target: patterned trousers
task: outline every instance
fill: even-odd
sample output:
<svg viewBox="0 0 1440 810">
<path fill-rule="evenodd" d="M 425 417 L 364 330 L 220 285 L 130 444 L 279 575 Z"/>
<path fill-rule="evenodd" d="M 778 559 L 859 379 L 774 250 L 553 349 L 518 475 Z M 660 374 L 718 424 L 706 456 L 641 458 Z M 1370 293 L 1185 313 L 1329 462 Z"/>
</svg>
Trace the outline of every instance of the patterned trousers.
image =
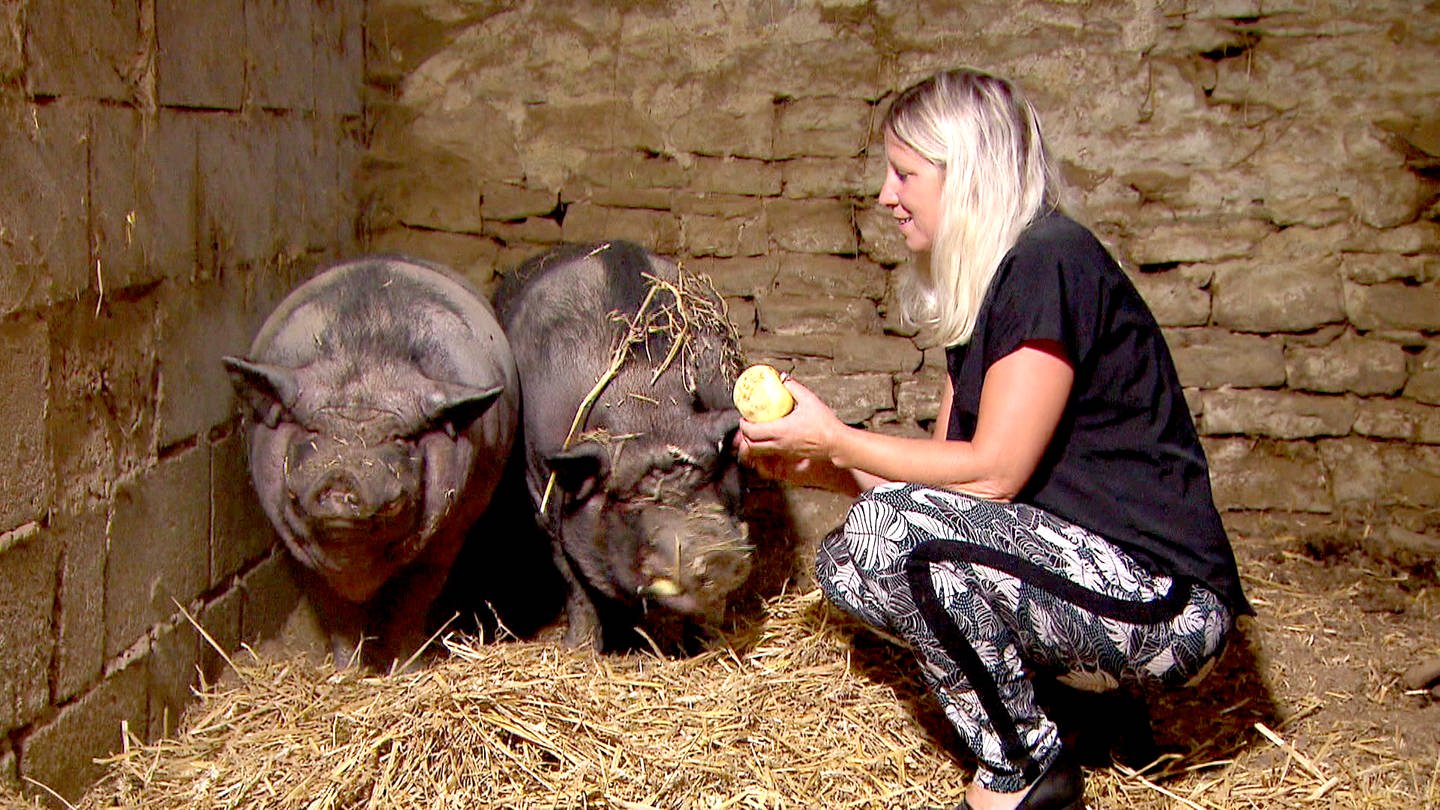
<svg viewBox="0 0 1440 810">
<path fill-rule="evenodd" d="M 817 560 L 817 579 L 830 601 L 870 626 L 912 648 L 925 682 L 979 761 L 977 780 L 992 791 L 1015 792 L 1036 780 L 1060 753 L 1056 725 L 1038 708 L 1029 676 L 1052 673 L 1068 687 L 1105 692 L 1126 683 L 1170 686 L 1199 681 L 1215 661 L 1234 620 L 1225 604 L 1208 588 L 1149 572 L 1108 541 L 1032 506 L 991 501 L 911 484 L 886 484 L 864 494 L 851 509 L 844 525 L 822 541 Z"/>
</svg>

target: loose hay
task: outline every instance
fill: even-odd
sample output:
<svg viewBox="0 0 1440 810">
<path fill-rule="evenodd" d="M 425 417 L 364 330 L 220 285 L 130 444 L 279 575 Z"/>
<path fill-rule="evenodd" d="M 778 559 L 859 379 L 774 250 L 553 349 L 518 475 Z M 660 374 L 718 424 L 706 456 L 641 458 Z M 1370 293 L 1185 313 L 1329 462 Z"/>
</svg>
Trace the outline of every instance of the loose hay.
<svg viewBox="0 0 1440 810">
<path fill-rule="evenodd" d="M 303 662 L 240 654 L 225 682 L 201 695 L 176 738 L 132 746 L 107 762 L 107 776 L 76 806 L 85 810 L 117 808 L 521 808 L 913 808 L 956 805 L 972 772 L 968 761 L 945 752 L 943 723 L 915 680 L 908 654 L 876 640 L 813 594 L 777 596 L 762 619 L 734 630 L 717 650 L 690 659 L 597 655 L 537 642 L 484 644 L 453 636 L 445 642 L 451 654 L 419 673 L 378 677 Z M 1440 808 L 1440 767 L 1433 739 L 1407 742 L 1392 721 L 1398 711 L 1434 711 L 1394 687 L 1397 677 L 1365 652 L 1402 652 L 1397 661 L 1436 654 L 1434 591 L 1419 595 L 1406 616 L 1425 631 L 1410 635 L 1373 618 L 1347 641 L 1328 630 L 1356 623 L 1346 599 L 1267 578 L 1246 578 L 1261 615 L 1206 683 L 1157 705 L 1156 724 L 1162 743 L 1181 741 L 1185 750 L 1138 774 L 1117 767 L 1090 771 L 1086 796 L 1091 810 L 1199 808 Z M 1334 679 L 1355 668 L 1354 692 L 1336 690 Z M 0 807 L 30 806 L 0 790 Z M 1255 660 L 1267 649 L 1283 658 Z M 1383 634 L 1385 646 L 1363 641 Z"/>
<path fill-rule="evenodd" d="M 597 655 L 540 643 L 477 644 L 449 638 L 450 657 L 419 673 L 375 678 L 287 660 L 240 659 L 229 683 L 203 696 L 178 737 L 131 749 L 111 760 L 112 773 L 80 806 L 90 808 L 263 808 L 447 807 L 741 808 L 914 806 L 958 801 L 966 775 L 921 735 L 916 720 L 891 687 L 856 676 L 847 664 L 850 639 L 815 593 L 772 602 L 769 618 L 725 648 L 688 659 Z"/>
</svg>

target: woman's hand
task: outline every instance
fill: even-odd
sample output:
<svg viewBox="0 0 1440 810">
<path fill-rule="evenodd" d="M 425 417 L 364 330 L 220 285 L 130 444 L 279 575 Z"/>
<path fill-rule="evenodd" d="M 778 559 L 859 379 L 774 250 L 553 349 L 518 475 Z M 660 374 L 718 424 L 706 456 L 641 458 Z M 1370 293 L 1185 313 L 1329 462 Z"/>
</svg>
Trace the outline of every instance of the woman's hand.
<svg viewBox="0 0 1440 810">
<path fill-rule="evenodd" d="M 740 426 L 742 441 L 742 458 L 776 454 L 794 457 L 796 460 L 829 458 L 830 438 L 836 430 L 845 427 L 831 409 L 805 386 L 786 375 L 782 375 L 782 381 L 796 401 L 791 413 L 779 419 L 763 422 L 753 422 L 742 419 Z"/>
<path fill-rule="evenodd" d="M 763 476 L 797 485 L 818 487 L 857 494 L 858 490 L 853 474 L 836 467 L 829 457 L 834 436 L 847 428 L 826 404 L 801 383 L 782 374 L 782 381 L 795 399 L 795 405 L 789 414 L 776 420 L 756 423 L 742 418 L 736 440 L 737 455 L 742 462 Z"/>
<path fill-rule="evenodd" d="M 1013 500 L 1035 471 L 1060 422 L 1073 385 L 1074 371 L 1061 346 L 1050 341 L 1030 341 L 991 365 L 982 387 L 975 432 L 970 441 L 947 441 L 943 425 L 937 423 L 934 439 L 902 437 L 847 426 L 810 389 L 791 379 L 784 383 L 797 402 L 791 414 L 773 421 L 756 423 L 741 419 L 736 450 L 741 460 L 764 475 L 792 483 L 857 493 L 887 481 L 904 481 L 940 487 L 994 500 Z M 941 413 L 948 417 L 953 394 L 942 396 Z"/>
</svg>

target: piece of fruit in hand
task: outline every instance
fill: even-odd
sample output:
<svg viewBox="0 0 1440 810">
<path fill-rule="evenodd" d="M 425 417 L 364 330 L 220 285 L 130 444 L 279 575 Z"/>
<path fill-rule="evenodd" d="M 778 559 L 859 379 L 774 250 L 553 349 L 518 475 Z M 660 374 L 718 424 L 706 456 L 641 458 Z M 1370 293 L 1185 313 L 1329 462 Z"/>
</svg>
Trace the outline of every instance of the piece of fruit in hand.
<svg viewBox="0 0 1440 810">
<path fill-rule="evenodd" d="M 733 390 L 733 400 L 741 415 L 751 422 L 762 422 L 778 419 L 790 413 L 794 405 L 794 398 L 785 387 L 777 370 L 770 365 L 758 364 L 749 367 L 738 377 Z"/>
</svg>

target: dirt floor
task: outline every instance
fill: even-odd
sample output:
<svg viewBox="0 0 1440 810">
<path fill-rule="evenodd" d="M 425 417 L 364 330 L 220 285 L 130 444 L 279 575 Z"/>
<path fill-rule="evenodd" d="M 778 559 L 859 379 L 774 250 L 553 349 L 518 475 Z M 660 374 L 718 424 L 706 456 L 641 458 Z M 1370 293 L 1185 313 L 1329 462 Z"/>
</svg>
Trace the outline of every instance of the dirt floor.
<svg viewBox="0 0 1440 810">
<path fill-rule="evenodd" d="M 814 593 L 776 599 L 761 622 L 737 629 L 724 648 L 688 660 L 667 660 L 644 655 L 592 657 L 533 642 L 451 647 L 453 655 L 414 675 L 379 678 L 345 674 L 265 651 L 248 665 L 240 654 L 234 676 L 197 704 L 179 738 L 138 747 L 111 762 L 111 774 L 78 808 L 500 807 L 679 808 L 941 807 L 956 804 L 972 769 L 941 716 L 912 676 L 908 655 L 846 620 Z M 1297 541 L 1238 539 L 1237 548 L 1257 617 L 1245 620 L 1218 668 L 1201 685 L 1154 700 L 1151 716 L 1159 758 L 1102 765 L 1100 737 L 1126 726 L 1113 708 L 1065 720 L 1089 756 L 1087 795 L 1090 810 L 1201 808 L 1440 808 L 1440 702 L 1429 691 L 1402 687 L 1401 672 L 1440 655 L 1440 589 L 1356 560 L 1315 560 Z M 0 808 L 34 807 L 0 788 Z"/>
<path fill-rule="evenodd" d="M 1125 765 L 1122 746 L 1114 761 L 1087 761 L 1087 805 L 1092 810 L 1203 808 L 1440 808 L 1440 690 L 1405 689 L 1401 674 L 1420 663 L 1440 660 L 1440 589 L 1364 559 L 1318 559 L 1299 543 L 1284 539 L 1235 538 L 1245 586 L 1258 615 L 1241 620 L 1239 630 L 1216 669 L 1197 687 L 1149 698 L 1154 747 L 1148 758 Z M 1103 705 L 1072 715 L 1063 726 L 1080 735 L 1087 759 L 1095 760 L 1110 748 L 1104 739 L 1129 723 Z M 944 720 L 921 699 L 911 708 L 932 737 L 949 748 Z M 961 769 L 970 768 L 963 753 L 955 758 Z M 1093 729 L 1097 711 L 1102 729 Z"/>
<path fill-rule="evenodd" d="M 1407 669 L 1440 656 L 1440 590 L 1364 560 L 1316 560 L 1297 544 L 1283 539 L 1236 539 L 1247 591 L 1259 615 L 1242 622 L 1242 633 L 1213 674 L 1197 688 L 1159 700 L 1151 716 L 1158 744 L 1182 754 L 1142 779 L 1107 770 L 1092 781 L 1092 808 L 1159 807 L 1281 808 L 1295 807 L 1440 808 L 1440 701 L 1426 690 L 1405 690 L 1400 677 Z M 1147 790 L 1157 794 L 1149 801 L 1139 801 Z"/>
</svg>

